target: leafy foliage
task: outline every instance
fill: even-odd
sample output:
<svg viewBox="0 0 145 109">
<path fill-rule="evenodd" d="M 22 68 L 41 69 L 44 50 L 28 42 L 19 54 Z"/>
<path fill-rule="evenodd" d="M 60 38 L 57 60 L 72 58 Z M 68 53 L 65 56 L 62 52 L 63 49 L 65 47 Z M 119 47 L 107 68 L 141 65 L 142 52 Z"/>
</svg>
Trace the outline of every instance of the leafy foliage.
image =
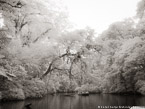
<svg viewBox="0 0 145 109">
<path fill-rule="evenodd" d="M 4 25 L 0 31 L 0 90 L 2 94 L 7 93 L 2 97 L 7 99 L 11 98 L 18 99 L 23 99 L 31 97 L 43 97 L 46 93 L 67 92 L 72 92 L 76 91 L 80 92 L 87 91 L 91 93 L 138 93 L 145 94 L 144 82 L 145 76 L 145 51 L 144 53 L 145 45 L 145 35 L 144 26 L 145 22 L 144 15 L 144 0 L 143 0 L 138 4 L 137 15 L 140 21 L 136 24 L 133 18 L 126 19 L 123 21 L 116 22 L 110 25 L 109 28 L 96 38 L 95 35 L 95 31 L 88 27 L 83 29 L 79 29 L 71 31 L 66 31 L 69 26 L 67 18 L 67 12 L 65 11 L 63 6 L 55 1 L 49 0 L 30 0 L 0 0 L 0 11 L 2 14 L 4 21 Z M 7 96 L 5 95 L 11 93 Z"/>
</svg>

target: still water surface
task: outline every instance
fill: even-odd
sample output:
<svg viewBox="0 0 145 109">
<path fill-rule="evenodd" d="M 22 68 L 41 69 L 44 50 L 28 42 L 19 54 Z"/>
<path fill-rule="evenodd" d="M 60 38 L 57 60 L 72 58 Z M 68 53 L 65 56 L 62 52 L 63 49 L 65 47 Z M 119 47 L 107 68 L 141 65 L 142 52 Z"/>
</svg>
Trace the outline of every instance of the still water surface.
<svg viewBox="0 0 145 109">
<path fill-rule="evenodd" d="M 120 95 L 102 94 L 94 94 L 87 96 L 77 96 L 79 95 L 71 96 L 65 96 L 61 94 L 57 94 L 59 95 L 48 95 L 45 97 L 41 99 L 28 99 L 24 101 L 16 101 L 6 102 L 0 103 L 0 109 L 26 109 L 25 107 L 24 106 L 29 103 L 32 103 L 31 107 L 27 109 L 102 109 L 97 106 L 114 106 L 115 109 L 115 106 L 145 106 L 145 98 L 144 96 L 134 95 Z M 123 109 L 125 109 L 124 107 Z"/>
</svg>

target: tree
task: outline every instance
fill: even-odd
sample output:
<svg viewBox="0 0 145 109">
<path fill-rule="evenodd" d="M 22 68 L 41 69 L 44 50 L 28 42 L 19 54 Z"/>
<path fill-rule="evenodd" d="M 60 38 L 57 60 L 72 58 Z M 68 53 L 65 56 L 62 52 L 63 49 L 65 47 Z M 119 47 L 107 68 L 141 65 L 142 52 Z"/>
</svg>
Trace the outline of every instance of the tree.
<svg viewBox="0 0 145 109">
<path fill-rule="evenodd" d="M 141 19 L 145 18 L 144 17 L 145 4 L 145 0 L 141 0 L 138 4 L 137 7 L 137 11 L 136 16 Z"/>
<path fill-rule="evenodd" d="M 89 31 L 83 30 L 76 30 L 76 31 L 64 33 L 58 40 L 58 44 L 60 47 L 58 48 L 62 50 L 63 51 L 59 51 L 59 53 L 53 58 L 52 59 L 50 62 L 49 66 L 47 70 L 42 76 L 42 78 L 46 76 L 46 75 L 50 73 L 54 70 L 67 70 L 69 74 L 70 80 L 72 75 L 72 70 L 75 63 L 78 62 L 82 62 L 82 60 L 81 59 L 84 54 L 84 48 L 87 43 L 88 39 L 90 36 Z M 55 63 L 58 63 L 58 60 L 62 60 L 63 61 L 62 64 L 65 63 L 69 65 L 69 68 L 59 68 L 57 64 L 57 66 L 55 66 Z M 92 35 L 91 36 L 92 38 Z"/>
<path fill-rule="evenodd" d="M 57 30 L 58 34 L 59 34 L 63 27 L 60 26 L 65 23 L 66 16 L 65 12 L 63 12 L 57 9 L 63 9 L 60 7 L 55 7 L 57 6 L 53 4 L 53 1 L 44 1 L 46 0 L 40 1 L 36 1 L 20 0 L 22 1 L 16 0 L 5 0 L 7 1 L 1 0 L 0 2 L 1 8 L 2 9 L 0 9 L 2 13 L 4 18 L 4 22 L 7 29 L 7 33 L 12 37 L 14 37 L 20 40 L 22 44 L 22 46 L 29 45 L 33 42 L 34 43 L 40 39 L 46 37 L 46 35 L 49 39 L 48 32 L 49 34 L 50 32 L 52 37 L 52 33 L 50 31 L 50 30 L 54 32 L 55 30 L 55 35 L 57 35 L 56 32 Z M 46 8 L 49 6 L 50 6 L 50 8 Z M 59 22 L 58 20 L 59 18 Z"/>
</svg>

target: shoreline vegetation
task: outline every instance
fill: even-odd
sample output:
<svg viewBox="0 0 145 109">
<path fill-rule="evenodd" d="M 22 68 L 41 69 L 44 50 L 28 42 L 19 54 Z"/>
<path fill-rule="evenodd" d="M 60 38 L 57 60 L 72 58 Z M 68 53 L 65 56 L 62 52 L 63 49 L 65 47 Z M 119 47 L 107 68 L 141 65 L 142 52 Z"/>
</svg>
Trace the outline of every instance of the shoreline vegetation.
<svg viewBox="0 0 145 109">
<path fill-rule="evenodd" d="M 53 2 L 56 0 L 0 0 L 0 21 L 3 20 L 3 25 L 0 29 L 0 100 L 23 100 L 29 98 L 40 98 L 49 93 L 76 92 L 86 96 L 92 93 L 123 94 L 138 94 L 145 95 L 145 14 L 145 0 L 140 1 L 137 6 L 136 18 L 129 18 L 122 21 L 115 22 L 109 26 L 107 30 L 106 30 L 96 37 L 96 33 L 94 29 L 87 27 L 83 29 L 69 30 L 72 25 L 71 24 L 68 19 L 68 14 L 65 7 L 59 1 Z"/>
<path fill-rule="evenodd" d="M 65 91 L 67 90 L 61 91 L 63 90 L 58 90 L 54 92 L 50 92 L 46 89 L 45 85 L 46 86 L 44 82 L 41 80 L 37 78 L 38 79 L 26 81 L 21 82 L 21 84 L 20 86 L 20 82 L 16 81 L 18 82 L 13 82 L 8 80 L 4 80 L 1 82 L 0 89 L 1 89 L 0 96 L 0 102 L 11 101 L 15 101 L 24 100 L 30 98 L 42 98 L 48 94 L 53 96 L 58 94 L 62 94 L 64 96 L 75 96 L 73 95 L 88 96 L 90 94 L 113 94 L 126 96 L 127 95 L 141 95 L 141 93 L 126 92 L 116 93 L 106 93 L 101 91 L 101 89 L 92 89 L 94 90 L 90 89 L 92 88 L 88 89 L 89 88 L 89 84 L 87 84 L 87 89 L 80 88 L 76 88 L 76 90 L 73 90 L 69 91 L 71 90 Z M 7 87 L 4 87 L 5 86 Z"/>
</svg>

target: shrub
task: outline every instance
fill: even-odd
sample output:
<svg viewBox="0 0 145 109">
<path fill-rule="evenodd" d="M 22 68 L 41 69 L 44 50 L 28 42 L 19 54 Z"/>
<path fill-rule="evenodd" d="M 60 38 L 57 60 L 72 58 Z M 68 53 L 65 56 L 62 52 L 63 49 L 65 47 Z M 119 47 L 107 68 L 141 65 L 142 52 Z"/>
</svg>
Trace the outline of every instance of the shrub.
<svg viewBox="0 0 145 109">
<path fill-rule="evenodd" d="M 61 81 L 60 84 L 59 91 L 62 92 L 74 92 L 76 87 L 77 87 L 77 83 L 75 81 L 71 81 L 67 80 L 69 81 Z"/>
<path fill-rule="evenodd" d="M 85 92 L 96 93 L 100 93 L 101 92 L 99 87 L 97 86 L 92 85 L 94 84 L 87 84 L 83 85 L 80 87 L 78 87 L 74 90 L 77 91 L 80 93 L 81 92 Z"/>
<path fill-rule="evenodd" d="M 142 93 L 140 94 L 145 95 L 145 81 L 141 80 L 137 81 L 137 83 L 135 85 L 135 89 L 136 87 L 137 92 Z"/>
<path fill-rule="evenodd" d="M 43 97 L 47 92 L 45 85 L 45 83 L 39 79 L 33 79 L 31 80 L 25 80 L 22 82 L 24 93 L 26 98 L 36 98 Z"/>
<path fill-rule="evenodd" d="M 25 97 L 24 93 L 22 89 L 14 88 L 15 89 L 11 89 L 7 91 L 3 91 L 2 95 L 2 99 L 7 100 L 24 100 L 25 98 Z"/>
</svg>

